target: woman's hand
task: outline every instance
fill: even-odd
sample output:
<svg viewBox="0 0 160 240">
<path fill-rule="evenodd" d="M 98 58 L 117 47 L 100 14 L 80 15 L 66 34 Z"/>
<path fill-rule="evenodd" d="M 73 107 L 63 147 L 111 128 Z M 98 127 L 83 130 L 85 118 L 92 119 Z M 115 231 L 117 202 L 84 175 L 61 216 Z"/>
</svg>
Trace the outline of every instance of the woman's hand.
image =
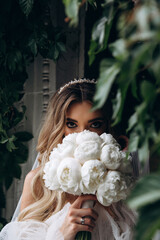
<svg viewBox="0 0 160 240">
<path fill-rule="evenodd" d="M 92 232 L 94 227 L 95 227 L 95 222 L 98 216 L 97 212 L 94 209 L 90 208 L 81 208 L 82 205 L 85 201 L 90 200 L 96 201 L 97 200 L 95 196 L 91 195 L 85 195 L 83 196 L 79 196 L 70 207 L 68 213 L 60 230 L 63 235 L 64 239 L 65 240 L 74 240 L 77 233 L 77 232 L 82 231 L 87 231 Z M 84 219 L 83 224 L 82 224 L 81 220 Z"/>
</svg>

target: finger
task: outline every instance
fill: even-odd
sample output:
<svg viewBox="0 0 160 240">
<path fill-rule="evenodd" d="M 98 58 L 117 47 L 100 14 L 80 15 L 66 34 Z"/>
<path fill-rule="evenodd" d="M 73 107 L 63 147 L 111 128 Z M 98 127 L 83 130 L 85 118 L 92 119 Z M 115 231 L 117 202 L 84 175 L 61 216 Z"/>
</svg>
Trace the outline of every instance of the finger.
<svg viewBox="0 0 160 240">
<path fill-rule="evenodd" d="M 96 227 L 95 226 L 95 220 L 94 222 L 93 218 L 87 217 L 82 217 L 84 218 L 80 218 L 77 220 L 79 224 L 83 225 L 87 225 L 92 228 Z"/>
<path fill-rule="evenodd" d="M 94 228 L 95 227 L 88 226 L 90 225 L 85 225 L 77 224 L 77 229 L 78 231 L 77 232 L 83 231 L 87 231 L 92 232 Z"/>
<path fill-rule="evenodd" d="M 98 213 L 93 209 L 89 208 L 85 208 L 83 209 L 79 209 L 81 210 L 77 209 L 79 210 L 75 209 L 75 215 L 82 217 L 87 217 L 85 216 L 89 217 L 94 218 L 92 219 L 97 220 L 98 216 Z"/>
<path fill-rule="evenodd" d="M 97 220 L 98 216 L 98 213 L 92 208 L 83 208 L 79 209 L 71 207 L 70 206 L 68 213 L 68 217 L 73 218 L 82 217 L 80 218 L 88 216 L 94 219 L 95 220 Z"/>
<path fill-rule="evenodd" d="M 80 196 L 76 199 L 72 205 L 72 207 L 77 208 L 81 208 L 82 205 L 85 201 L 90 200 L 97 201 L 97 199 L 95 195 L 82 195 Z"/>
</svg>

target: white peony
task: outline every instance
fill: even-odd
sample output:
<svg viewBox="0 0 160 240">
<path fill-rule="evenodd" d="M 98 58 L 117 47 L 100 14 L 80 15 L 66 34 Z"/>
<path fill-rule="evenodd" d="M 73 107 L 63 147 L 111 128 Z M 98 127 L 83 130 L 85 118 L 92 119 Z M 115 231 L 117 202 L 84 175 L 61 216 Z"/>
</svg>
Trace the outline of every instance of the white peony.
<svg viewBox="0 0 160 240">
<path fill-rule="evenodd" d="M 54 161 L 54 159 L 58 159 L 61 160 L 61 156 L 60 151 L 56 148 L 54 148 L 51 152 L 49 156 L 49 160 L 52 161 Z"/>
<path fill-rule="evenodd" d="M 65 141 L 67 142 L 63 142 L 62 144 L 58 144 L 56 152 L 57 155 L 58 153 L 61 159 L 62 160 L 67 157 L 73 157 L 74 152 L 75 148 L 75 145 L 73 143 L 69 142 Z"/>
<path fill-rule="evenodd" d="M 57 167 L 58 167 L 60 163 L 59 159 L 56 159 L 56 158 L 52 161 L 48 161 L 45 165 L 44 169 L 44 173 L 43 177 L 45 184 L 45 186 L 51 190 L 55 190 L 59 189 L 60 185 L 57 177 Z"/>
<path fill-rule="evenodd" d="M 100 155 L 101 160 L 106 166 L 109 169 L 114 170 L 118 169 L 121 163 L 122 156 L 121 155 L 120 151 L 118 147 L 112 144 L 108 144 L 110 145 L 104 145 L 102 148 L 101 153 L 101 157 Z"/>
<path fill-rule="evenodd" d="M 65 143 L 65 142 L 69 143 L 76 144 L 76 140 L 78 133 L 70 133 L 72 134 L 68 134 L 68 135 L 64 137 L 62 142 Z"/>
<path fill-rule="evenodd" d="M 102 139 L 100 137 L 96 132 L 92 132 L 88 130 L 84 130 L 83 132 L 78 133 L 77 137 L 76 138 L 76 143 L 79 145 L 84 142 L 92 141 L 96 142 L 100 144 L 102 143 Z"/>
<path fill-rule="evenodd" d="M 110 144 L 116 145 L 117 147 L 121 147 L 120 146 L 113 136 L 110 134 L 104 133 L 100 135 L 100 137 L 103 141 L 104 146 L 106 143 L 107 145 Z"/>
<path fill-rule="evenodd" d="M 81 170 L 82 181 L 81 185 L 81 189 L 83 193 L 95 194 L 96 191 L 98 186 L 101 182 L 103 182 L 104 177 L 106 173 L 106 168 L 104 164 L 98 160 L 90 160 L 86 162 L 85 162 L 82 167 Z"/>
<path fill-rule="evenodd" d="M 100 203 L 105 206 L 108 206 L 114 202 L 116 202 L 126 198 L 128 191 L 128 187 L 125 180 L 123 176 L 120 172 L 116 171 L 109 171 L 105 178 L 103 183 L 100 184 L 97 190 L 97 198 Z"/>
<path fill-rule="evenodd" d="M 49 162 L 45 163 L 43 179 L 46 187 L 51 190 L 61 190 L 74 195 L 89 194 L 96 194 L 99 202 L 104 205 L 107 206 L 122 199 L 125 199 L 129 191 L 133 184 L 133 179 L 131 176 L 132 171 L 131 162 L 131 157 L 125 152 L 120 151 L 119 145 L 111 134 L 104 133 L 100 137 L 97 133 L 86 130 L 82 132 L 70 134 L 63 139 L 62 144 L 58 144 L 57 147 L 52 150 L 49 157 Z"/>
<path fill-rule="evenodd" d="M 120 151 L 122 160 L 121 164 L 118 169 L 118 171 L 120 171 L 122 173 L 128 173 L 133 174 L 132 159 L 132 157 L 125 152 L 121 151 L 121 153 Z"/>
<path fill-rule="evenodd" d="M 65 192 L 71 193 L 72 194 L 77 195 L 81 194 L 81 192 L 79 186 L 81 178 L 81 165 L 73 158 L 68 158 L 70 157 L 66 158 L 60 163 L 60 164 L 57 170 L 57 174 L 58 180 L 61 186 L 61 189 Z"/>
<path fill-rule="evenodd" d="M 84 142 L 79 145 L 78 146 L 75 150 L 74 155 L 75 158 L 82 164 L 88 160 L 95 159 L 100 159 L 100 144 L 98 142 L 92 141 L 88 141 Z"/>
</svg>

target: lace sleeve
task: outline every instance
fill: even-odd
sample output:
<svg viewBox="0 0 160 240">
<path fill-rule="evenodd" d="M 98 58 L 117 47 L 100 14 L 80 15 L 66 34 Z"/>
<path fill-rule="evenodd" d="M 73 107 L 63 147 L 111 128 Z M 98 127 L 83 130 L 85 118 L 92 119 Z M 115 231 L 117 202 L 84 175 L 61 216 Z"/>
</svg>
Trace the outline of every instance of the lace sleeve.
<svg viewBox="0 0 160 240">
<path fill-rule="evenodd" d="M 46 238 L 47 226 L 45 223 L 34 221 L 27 221 L 25 222 L 12 222 L 8 224 L 4 227 L 0 233 L 0 240 L 14 240 L 12 239 L 21 240 L 33 240 L 31 239 L 38 240 L 45 240 Z"/>
<path fill-rule="evenodd" d="M 31 220 L 19 222 L 18 221 L 12 222 L 11 222 L 4 227 L 0 233 L 0 240 L 54 240 L 64 240 L 63 236 L 59 230 L 61 226 L 68 211 L 70 204 L 68 204 L 70 203 L 66 204 L 62 210 L 52 216 L 44 222 L 42 222 Z"/>
<path fill-rule="evenodd" d="M 67 203 L 62 209 L 62 210 L 50 217 L 50 218 L 45 222 L 49 225 L 46 238 L 48 240 L 53 240 L 53 236 L 54 236 L 54 240 L 64 240 L 64 238 L 60 231 L 60 229 L 62 225 L 67 214 L 68 210 L 70 206 L 70 203 Z"/>
</svg>

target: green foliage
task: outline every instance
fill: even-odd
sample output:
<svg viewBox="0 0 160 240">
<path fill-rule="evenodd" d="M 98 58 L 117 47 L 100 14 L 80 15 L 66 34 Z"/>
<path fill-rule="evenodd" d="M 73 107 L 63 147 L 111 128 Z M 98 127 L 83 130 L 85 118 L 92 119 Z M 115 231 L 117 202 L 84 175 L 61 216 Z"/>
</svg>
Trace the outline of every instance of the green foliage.
<svg viewBox="0 0 160 240">
<path fill-rule="evenodd" d="M 151 204 L 148 204 L 144 207 L 139 210 L 139 217 L 137 225 L 135 231 L 136 229 L 136 240 L 151 240 L 154 236 L 155 233 L 157 229 L 160 229 L 160 217 L 159 219 L 160 213 L 160 201 L 157 201 Z"/>
<path fill-rule="evenodd" d="M 70 22 L 70 26 L 77 26 L 78 22 L 78 16 L 79 10 L 83 5 L 84 3 L 92 5 L 94 7 L 96 7 L 96 1 L 94 0 L 62 0 L 65 7 L 65 12 L 68 18 L 68 19 L 66 20 Z"/>
<path fill-rule="evenodd" d="M 160 175 L 158 174 L 150 174 L 141 179 L 137 182 L 136 186 L 133 190 L 130 197 L 128 198 L 128 202 L 129 206 L 135 209 L 138 209 L 143 207 L 147 205 L 157 201 L 160 200 L 160 189 L 159 185 L 160 181 Z"/>
<path fill-rule="evenodd" d="M 150 156 L 151 165 L 158 164 L 160 156 L 160 110 L 159 106 L 160 96 L 160 27 L 160 2 L 157 0 L 143 0 L 139 1 L 123 0 L 104 0 L 101 6 L 101 14 L 98 20 L 94 24 L 90 41 L 89 58 L 90 66 L 98 57 L 99 53 L 103 52 L 104 59 L 101 60 L 96 94 L 94 98 L 95 102 L 94 109 L 101 108 L 110 97 L 112 101 L 112 125 L 114 126 L 123 122 L 124 119 L 128 118 L 128 124 L 125 125 L 126 131 L 129 137 L 129 150 L 134 151 L 138 150 L 140 162 L 143 165 Z M 158 228 L 160 230 L 160 168 L 157 166 L 155 175 L 150 174 L 139 181 L 138 182 L 129 199 L 130 206 L 137 209 L 139 216 L 136 228 L 135 240 L 151 240 Z"/>
<path fill-rule="evenodd" d="M 156 231 L 156 230 L 160 228 L 160 189 L 159 185 L 160 181 L 160 175 L 158 174 L 153 174 L 146 176 L 138 181 L 136 186 L 133 190 L 128 200 L 128 203 L 131 208 L 138 209 L 139 211 L 139 217 L 137 225 L 135 231 L 136 229 L 136 239 L 139 240 L 148 240 L 152 239 Z"/>
<path fill-rule="evenodd" d="M 139 157 L 142 162 L 145 161 L 149 154 L 148 150 L 149 146 L 152 154 L 152 148 L 155 143 L 159 143 L 160 125 L 160 114 L 158 110 L 158 104 L 160 96 L 159 72 L 158 65 L 159 60 L 160 30 L 160 7 L 158 2 L 154 1 L 145 2 L 134 7 L 131 1 L 106 1 L 103 7 L 104 8 L 102 18 L 98 22 L 98 23 L 104 19 L 104 14 L 106 14 L 106 19 L 110 19 L 114 20 L 114 25 L 112 30 L 109 22 L 105 23 L 109 31 L 113 31 L 117 35 L 117 39 L 112 42 L 108 45 L 108 49 L 113 57 L 102 61 L 100 68 L 100 75 L 98 80 L 97 91 L 95 97 L 95 108 L 100 108 L 104 103 L 108 97 L 110 92 L 115 92 L 113 100 L 113 126 L 119 123 L 122 119 L 123 113 L 126 106 L 126 102 L 130 101 L 131 97 L 135 100 L 136 103 L 129 120 L 128 128 L 128 132 L 130 135 L 130 151 L 139 150 Z M 91 63 L 93 60 L 93 55 L 97 54 L 102 49 L 101 45 L 107 47 L 104 36 L 101 42 L 94 39 L 92 34 L 92 40 L 89 53 L 91 54 Z M 99 28 L 97 32 L 97 36 L 104 35 L 104 30 Z M 96 53 L 93 45 L 93 41 L 99 47 Z M 110 72 L 110 68 L 115 68 L 118 70 Z M 102 67 L 106 61 L 107 63 L 106 67 Z M 131 95 L 127 96 L 128 91 Z M 135 135 L 137 137 L 135 142 Z"/>
<path fill-rule="evenodd" d="M 30 13 L 33 7 L 34 1 L 35 0 L 19 0 L 19 3 L 22 10 L 24 14 L 28 17 L 28 16 Z"/>
<path fill-rule="evenodd" d="M 39 1 L 27 0 L 7 0 L 9 1 L 0 2 L 0 166 L 0 215 L 1 217 L 2 210 L 5 206 L 5 201 L 4 190 L 9 188 L 14 178 L 20 179 L 21 173 L 21 169 L 20 165 L 26 161 L 28 156 L 28 149 L 25 143 L 32 138 L 32 134 L 25 132 L 17 132 L 16 126 L 24 119 L 26 107 L 22 105 L 21 109 L 16 109 L 16 103 L 22 99 L 23 95 L 23 86 L 28 76 L 26 70 L 27 67 L 35 58 L 39 54 L 43 57 L 52 59 L 52 60 L 56 61 L 65 49 L 64 35 L 61 30 L 61 29 L 53 27 L 49 14 L 49 1 L 43 0 Z M 0 217 L 0 227 L 6 223 L 5 219 Z"/>
</svg>

